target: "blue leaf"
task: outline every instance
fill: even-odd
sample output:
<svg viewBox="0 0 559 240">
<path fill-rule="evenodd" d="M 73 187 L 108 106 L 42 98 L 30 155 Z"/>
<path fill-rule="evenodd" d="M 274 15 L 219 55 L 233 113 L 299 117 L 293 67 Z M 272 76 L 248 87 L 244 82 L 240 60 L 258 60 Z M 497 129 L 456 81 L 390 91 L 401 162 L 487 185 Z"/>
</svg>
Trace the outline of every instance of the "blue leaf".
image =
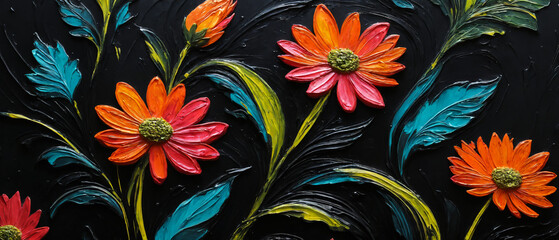
<svg viewBox="0 0 559 240">
<path fill-rule="evenodd" d="M 134 17 L 129 11 L 129 8 L 130 2 L 126 2 L 121 8 L 117 14 L 116 21 L 115 30 L 119 28 L 118 27 L 127 22 Z"/>
<path fill-rule="evenodd" d="M 247 113 L 255 122 L 259 130 L 262 134 L 266 143 L 268 140 L 268 136 L 262 115 L 261 114 L 259 109 L 256 104 L 242 85 L 237 82 L 233 81 L 229 77 L 219 74 L 209 74 L 207 75 L 213 82 L 232 91 L 228 95 L 231 100 L 243 108 Z M 240 115 L 234 115 L 237 117 Z"/>
<path fill-rule="evenodd" d="M 482 108 L 485 104 L 487 99 L 494 93 L 500 77 L 493 80 L 476 82 L 472 83 L 466 82 L 460 82 L 452 85 L 442 91 L 434 100 L 423 103 L 418 112 L 413 119 L 406 123 L 400 135 L 397 152 L 398 152 L 400 174 L 403 174 L 403 167 L 409 155 L 415 151 L 441 142 L 447 139 L 448 135 L 465 126 L 475 117 L 474 113 Z"/>
<path fill-rule="evenodd" d="M 408 218 L 406 217 L 406 213 L 405 206 L 403 206 L 392 197 L 389 195 L 382 192 L 379 192 L 383 197 L 386 201 L 385 202 L 392 211 L 392 219 L 394 226 L 396 230 L 404 239 L 409 240 L 413 240 L 414 238 L 413 232 L 411 227 L 408 223 Z"/>
<path fill-rule="evenodd" d="M 60 7 L 60 12 L 62 16 L 62 20 L 72 27 L 77 27 L 77 29 L 71 30 L 70 33 L 73 36 L 80 37 L 84 37 L 92 41 L 96 46 L 100 47 L 99 38 L 99 32 L 94 18 L 90 11 L 81 3 L 77 5 L 73 3 L 69 0 L 57 0 Z"/>
<path fill-rule="evenodd" d="M 43 96 L 52 98 L 57 97 L 67 98 L 68 100 L 72 101 L 74 92 L 81 79 L 82 76 L 77 66 L 78 64 L 78 60 L 70 60 L 68 55 L 62 45 L 57 42 L 56 48 L 46 44 L 38 37 L 34 44 L 36 48 L 32 50 L 32 54 L 39 64 L 39 66 L 33 69 L 33 73 L 26 74 L 27 78 L 32 82 L 37 84 L 36 89 Z"/>
<path fill-rule="evenodd" d="M 81 205 L 90 205 L 99 204 L 104 205 L 110 208 L 122 217 L 123 215 L 118 203 L 115 199 L 113 195 L 107 190 L 101 187 L 93 185 L 87 185 L 89 186 L 84 186 L 73 189 L 67 192 L 55 201 L 51 207 L 51 218 L 53 218 L 57 211 L 59 207 L 63 204 L 70 202 L 75 203 Z"/>
<path fill-rule="evenodd" d="M 87 157 L 80 153 L 78 153 L 72 149 L 64 146 L 58 146 L 49 149 L 42 154 L 41 159 L 48 161 L 50 165 L 56 168 L 61 167 L 72 164 L 76 164 L 88 167 L 100 173 L 102 171 L 92 162 Z"/>
<path fill-rule="evenodd" d="M 407 0 L 393 0 L 393 3 L 397 6 L 401 8 L 410 9 L 414 9 L 414 7 L 412 3 Z"/>
<path fill-rule="evenodd" d="M 195 195 L 181 203 L 163 224 L 157 232 L 154 240 L 201 239 L 206 234 L 207 229 L 200 225 L 216 216 L 219 212 L 230 194 L 232 184 L 235 177 L 234 175 L 224 182 L 217 184 L 213 187 L 197 193 Z"/>
</svg>

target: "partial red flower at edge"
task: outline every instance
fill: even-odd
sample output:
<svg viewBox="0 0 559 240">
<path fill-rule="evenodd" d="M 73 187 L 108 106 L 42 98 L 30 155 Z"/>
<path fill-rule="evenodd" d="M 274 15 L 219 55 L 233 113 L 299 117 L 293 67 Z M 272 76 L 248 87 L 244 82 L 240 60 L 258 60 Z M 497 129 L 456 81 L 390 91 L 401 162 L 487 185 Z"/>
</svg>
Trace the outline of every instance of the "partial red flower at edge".
<svg viewBox="0 0 559 240">
<path fill-rule="evenodd" d="M 101 120 L 113 129 L 104 130 L 96 134 L 95 138 L 108 147 L 117 148 L 108 159 L 114 163 L 120 165 L 127 165 L 134 164 L 140 157 L 149 152 L 149 162 L 151 175 L 156 184 L 162 184 L 167 177 L 167 158 L 176 170 L 184 174 L 201 174 L 201 168 L 196 160 L 216 160 L 219 156 L 219 152 L 209 144 L 222 136 L 226 132 L 228 124 L 220 122 L 210 122 L 198 124 L 205 116 L 209 108 L 210 100 L 204 97 L 196 99 L 183 106 L 185 97 L 185 88 L 183 84 L 176 85 L 167 96 L 164 83 L 156 76 L 149 84 L 146 95 L 147 106 L 133 87 L 123 82 L 117 83 L 115 94 L 118 102 L 124 112 L 108 105 L 99 105 L 94 108 Z"/>
<path fill-rule="evenodd" d="M 205 47 L 210 45 L 217 41 L 224 33 L 224 30 L 235 15 L 232 11 L 233 11 L 237 3 L 232 0 L 206 0 L 189 13 L 184 22 L 186 29 L 189 30 L 195 24 L 197 25 L 196 29 L 196 33 L 200 32 L 205 29 L 207 30 L 204 36 L 209 41 L 200 47 Z"/>
<path fill-rule="evenodd" d="M 34 213 L 30 215 L 31 205 L 31 200 L 27 196 L 22 206 L 19 190 L 10 198 L 5 194 L 2 195 L 0 199 L 0 237 L 16 237 L 12 239 L 18 239 L 17 235 L 23 240 L 41 240 L 47 233 L 50 227 L 44 227 L 36 228 L 41 216 L 41 210 L 38 210 Z"/>
<path fill-rule="evenodd" d="M 540 215 L 528 207 L 526 203 L 543 208 L 549 208 L 554 205 L 544 197 L 555 192 L 556 187 L 546 185 L 557 176 L 554 172 L 542 171 L 549 157 L 549 152 L 541 152 L 530 156 L 531 146 L 531 140 L 522 141 L 513 149 L 512 139 L 510 139 L 506 133 L 501 141 L 497 134 L 493 132 L 489 147 L 484 143 L 480 136 L 477 141 L 477 146 L 472 142 L 468 144 L 462 140 L 462 147 L 454 146 L 460 157 L 448 157 L 453 166 L 449 167 L 453 175 L 450 180 L 461 186 L 472 187 L 467 192 L 472 195 L 480 197 L 492 194 L 493 203 L 502 211 L 506 206 L 515 217 L 520 218 L 522 213 L 534 218 Z"/>
<path fill-rule="evenodd" d="M 390 24 L 385 22 L 373 24 L 360 35 L 361 27 L 358 13 L 351 13 L 345 20 L 340 31 L 332 14 L 325 5 L 319 4 L 315 10 L 313 22 L 313 28 L 316 36 L 303 25 L 293 25 L 292 32 L 297 43 L 285 40 L 278 41 L 278 45 L 287 54 L 279 56 L 282 61 L 289 65 L 297 68 L 291 71 L 286 75 L 286 79 L 297 82 L 311 82 L 306 93 L 311 97 L 319 97 L 326 94 L 337 84 L 337 98 L 344 111 L 353 112 L 356 107 L 356 96 L 368 107 L 381 108 L 385 106 L 382 96 L 375 86 L 387 87 L 399 85 L 396 80 L 388 77 L 405 69 L 404 65 L 393 61 L 401 57 L 407 49 L 402 47 L 394 48 L 400 35 L 391 35 L 385 38 Z"/>
</svg>

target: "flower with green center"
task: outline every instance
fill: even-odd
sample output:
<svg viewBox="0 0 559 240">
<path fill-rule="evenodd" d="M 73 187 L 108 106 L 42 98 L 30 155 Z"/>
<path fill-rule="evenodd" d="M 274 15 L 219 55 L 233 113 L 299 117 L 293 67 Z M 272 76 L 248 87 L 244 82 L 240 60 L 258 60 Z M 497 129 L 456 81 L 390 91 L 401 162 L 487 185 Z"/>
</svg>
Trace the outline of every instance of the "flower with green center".
<svg viewBox="0 0 559 240">
<path fill-rule="evenodd" d="M 501 189 L 512 189 L 520 187 L 520 186 L 522 182 L 522 177 L 518 171 L 514 169 L 505 167 L 498 167 L 493 170 L 491 176 L 494 183 Z"/>
<path fill-rule="evenodd" d="M 169 140 L 173 133 L 173 129 L 171 125 L 166 121 L 162 118 L 146 118 L 139 126 L 139 132 L 141 136 L 152 142 L 161 142 Z"/>
<path fill-rule="evenodd" d="M 350 50 L 348 49 L 335 49 L 330 51 L 327 57 L 328 63 L 332 68 L 338 72 L 343 73 L 347 73 L 356 71 L 359 67 L 359 57 Z"/>
<path fill-rule="evenodd" d="M 6 225 L 4 226 L 0 226 L 0 240 L 20 240 L 22 239 L 22 235 L 20 230 L 16 227 L 12 225 Z"/>
</svg>

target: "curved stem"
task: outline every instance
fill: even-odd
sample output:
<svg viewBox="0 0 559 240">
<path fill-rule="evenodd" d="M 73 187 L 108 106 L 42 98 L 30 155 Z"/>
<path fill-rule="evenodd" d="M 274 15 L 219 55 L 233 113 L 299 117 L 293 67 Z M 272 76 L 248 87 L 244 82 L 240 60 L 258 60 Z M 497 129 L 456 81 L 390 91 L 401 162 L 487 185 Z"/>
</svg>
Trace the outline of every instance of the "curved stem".
<svg viewBox="0 0 559 240">
<path fill-rule="evenodd" d="M 291 146 L 277 163 L 271 163 L 265 184 L 256 199 L 249 214 L 234 233 L 231 239 L 235 240 L 239 240 L 243 239 L 252 224 L 260 215 L 255 215 L 260 208 L 270 189 L 276 179 L 280 169 L 287 157 L 299 144 L 310 130 L 320 115 L 331 93 L 329 92 L 320 98 L 302 124 Z"/>
<path fill-rule="evenodd" d="M 482 216 L 488 207 L 491 202 L 491 198 L 490 197 L 481 209 L 478 214 L 474 220 L 467 233 L 464 239 L 466 240 L 470 240 L 472 239 L 475 232 L 475 230 L 480 221 Z"/>
<path fill-rule="evenodd" d="M 145 175 L 145 169 L 150 161 L 145 157 L 137 166 L 133 173 L 129 187 L 127 195 L 128 204 L 134 208 L 136 221 L 135 226 L 136 230 L 140 235 L 142 240 L 148 240 L 147 235 L 144 224 L 143 215 L 142 203 L 143 191 L 143 182 Z M 132 196 L 134 201 L 132 203 Z"/>
<path fill-rule="evenodd" d="M 191 46 L 190 42 L 187 42 L 185 46 L 181 51 L 179 55 L 179 58 L 176 64 L 174 65 L 172 75 L 171 73 L 171 78 L 169 82 L 168 91 L 169 94 L 171 90 L 174 86 L 176 78 L 177 75 L 181 65 L 189 51 Z"/>
</svg>

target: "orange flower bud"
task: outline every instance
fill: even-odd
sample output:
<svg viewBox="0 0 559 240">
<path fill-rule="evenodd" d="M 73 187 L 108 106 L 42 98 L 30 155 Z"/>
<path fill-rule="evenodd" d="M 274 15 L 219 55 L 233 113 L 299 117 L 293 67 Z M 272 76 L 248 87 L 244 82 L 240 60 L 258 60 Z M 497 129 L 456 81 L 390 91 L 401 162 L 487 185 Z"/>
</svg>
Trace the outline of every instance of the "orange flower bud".
<svg viewBox="0 0 559 240">
<path fill-rule="evenodd" d="M 195 33 L 206 31 L 203 37 L 207 41 L 200 47 L 205 47 L 211 45 L 223 35 L 223 31 L 232 19 L 234 15 L 233 11 L 237 3 L 232 0 L 207 0 L 191 11 L 185 19 L 185 28 L 188 32 L 196 24 Z M 202 39 L 188 39 L 193 44 L 197 45 L 197 41 Z"/>
</svg>

